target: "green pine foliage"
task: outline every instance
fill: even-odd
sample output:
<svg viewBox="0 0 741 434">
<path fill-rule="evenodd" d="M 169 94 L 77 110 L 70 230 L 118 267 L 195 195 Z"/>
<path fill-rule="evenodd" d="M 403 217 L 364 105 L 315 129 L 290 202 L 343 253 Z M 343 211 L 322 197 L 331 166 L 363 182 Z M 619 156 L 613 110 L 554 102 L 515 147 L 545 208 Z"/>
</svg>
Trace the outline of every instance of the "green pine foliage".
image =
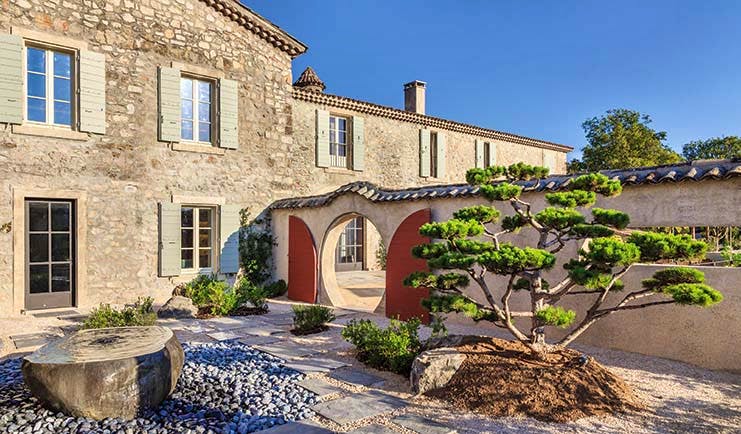
<svg viewBox="0 0 741 434">
<path fill-rule="evenodd" d="M 590 223 L 581 211 L 595 204 L 598 195 L 610 197 L 622 193 L 622 184 L 599 173 L 588 173 L 572 179 L 563 190 L 545 194 L 547 207 L 537 210 L 521 196 L 532 184 L 522 182 L 547 176 L 548 170 L 520 163 L 508 167 L 500 166 L 469 170 L 466 179 L 471 185 L 478 186 L 482 196 L 490 201 L 509 201 L 513 214 L 502 217 L 499 210 L 489 205 L 470 206 L 456 211 L 451 220 L 424 224 L 419 233 L 436 240 L 413 248 L 413 255 L 425 260 L 432 272 L 416 272 L 403 282 L 408 287 L 430 289 L 430 297 L 422 303 L 438 320 L 448 313 L 459 313 L 475 321 L 488 321 L 507 329 L 519 340 L 537 352 L 542 351 L 547 327 L 557 327 L 570 329 L 559 344 L 567 345 L 597 319 L 617 311 L 670 303 L 710 306 L 722 300 L 722 295 L 706 284 L 702 272 L 689 268 L 673 268 L 656 272 L 652 278 L 644 280 L 642 289 L 627 289 L 621 278 L 634 263 L 670 260 L 694 260 L 704 256 L 707 245 L 688 236 L 636 231 L 629 231 L 630 218 L 625 212 L 592 207 Z M 560 282 L 546 281 L 544 273 L 555 266 L 558 252 L 569 252 L 564 248 L 569 242 L 582 243 L 588 241 L 575 258 L 565 258 L 566 275 Z M 592 303 L 579 322 L 587 326 L 574 326 L 578 314 L 557 304 L 569 296 L 592 297 Z M 507 237 L 525 228 L 536 233 L 535 237 L 518 239 L 536 239 L 536 245 L 520 247 L 513 245 Z M 360 334 L 378 336 L 382 332 L 366 324 L 358 324 L 356 329 L 369 329 L 362 333 L 348 332 L 356 345 L 363 345 Z M 517 306 L 530 306 L 522 311 L 514 311 L 509 298 L 530 297 L 530 303 L 516 302 Z M 623 300 L 610 303 L 608 293 L 626 291 Z M 484 297 L 475 297 L 468 293 L 475 285 L 481 289 Z M 663 296 L 663 301 L 643 300 L 644 295 Z M 388 357 L 383 357 L 374 363 L 379 366 L 389 366 Z M 485 279 L 490 274 L 504 277 L 497 280 Z M 367 351 L 360 356 L 366 359 L 375 358 Z M 521 329 L 523 322 L 530 323 Z"/>
</svg>

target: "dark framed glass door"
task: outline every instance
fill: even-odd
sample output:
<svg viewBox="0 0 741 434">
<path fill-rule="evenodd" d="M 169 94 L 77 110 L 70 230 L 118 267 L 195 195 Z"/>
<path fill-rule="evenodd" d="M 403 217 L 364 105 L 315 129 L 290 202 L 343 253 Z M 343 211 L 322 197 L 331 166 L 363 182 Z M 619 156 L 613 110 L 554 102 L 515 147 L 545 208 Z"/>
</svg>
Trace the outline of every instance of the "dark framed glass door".
<svg viewBox="0 0 741 434">
<path fill-rule="evenodd" d="M 27 310 L 67 307 L 74 306 L 76 276 L 75 257 L 76 246 L 74 201 L 62 200 L 29 199 L 25 200 L 26 231 L 26 291 L 25 304 Z"/>
<path fill-rule="evenodd" d="M 365 248 L 364 243 L 365 239 L 364 232 L 364 217 L 358 216 L 348 222 L 340 236 L 336 249 L 336 262 L 335 271 L 358 271 L 364 269 L 364 252 Z"/>
</svg>

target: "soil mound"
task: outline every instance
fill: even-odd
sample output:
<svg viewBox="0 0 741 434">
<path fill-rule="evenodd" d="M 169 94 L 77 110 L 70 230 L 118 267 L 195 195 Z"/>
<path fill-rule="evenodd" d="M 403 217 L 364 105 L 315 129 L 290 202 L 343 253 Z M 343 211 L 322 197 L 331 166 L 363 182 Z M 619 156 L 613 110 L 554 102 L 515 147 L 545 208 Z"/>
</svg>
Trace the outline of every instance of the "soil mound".
<svg viewBox="0 0 741 434">
<path fill-rule="evenodd" d="M 528 416 L 542 421 L 555 422 L 566 422 L 589 416 L 606 415 L 633 410 L 641 410 L 645 407 L 635 396 L 629 386 L 620 378 L 591 358 L 583 357 L 581 353 L 567 349 L 558 350 L 546 356 L 545 360 L 536 359 L 522 343 L 483 337 L 460 346 L 456 349 L 466 355 L 466 359 L 448 384 L 444 387 L 428 392 L 428 396 L 444 400 L 459 408 L 496 417 L 513 416 Z"/>
</svg>

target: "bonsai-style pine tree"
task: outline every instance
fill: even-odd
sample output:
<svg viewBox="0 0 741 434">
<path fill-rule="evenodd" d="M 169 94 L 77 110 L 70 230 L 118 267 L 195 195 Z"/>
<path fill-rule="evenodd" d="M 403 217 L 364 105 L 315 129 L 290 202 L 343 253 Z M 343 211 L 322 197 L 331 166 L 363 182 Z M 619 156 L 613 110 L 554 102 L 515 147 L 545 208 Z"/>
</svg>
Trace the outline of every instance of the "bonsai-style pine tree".
<svg viewBox="0 0 741 434">
<path fill-rule="evenodd" d="M 415 247 L 412 254 L 426 260 L 430 269 L 440 272 L 415 272 L 404 281 L 407 286 L 429 288 L 432 296 L 422 303 L 434 314 L 453 312 L 463 313 L 475 321 L 488 321 L 507 329 L 520 341 L 539 354 L 568 345 L 599 319 L 616 312 L 674 303 L 687 305 L 708 306 L 722 301 L 722 294 L 704 283 L 704 273 L 692 268 L 675 267 L 656 272 L 652 278 L 643 280 L 641 288 L 624 288 L 621 278 L 635 262 L 691 261 L 704 256 L 708 246 L 688 236 L 627 230 L 629 215 L 616 210 L 592 208 L 590 218 L 581 212 L 595 203 L 597 195 L 616 196 L 622 192 L 621 183 L 598 173 L 586 174 L 572 179 L 561 192 L 545 193 L 545 200 L 550 206 L 536 212 L 530 204 L 521 199 L 524 187 L 516 182 L 547 177 L 548 169 L 519 163 L 508 167 L 499 166 L 469 170 L 466 177 L 469 184 L 480 188 L 481 195 L 490 201 L 508 202 L 515 212 L 500 219 L 500 211 L 489 205 L 478 205 L 460 209 L 447 221 L 424 224 L 419 232 L 435 241 Z M 570 243 L 580 243 L 579 256 L 564 262 L 565 277 L 559 281 L 548 282 L 543 273 L 556 265 L 556 255 Z M 534 231 L 535 247 L 518 247 L 504 241 L 502 237 L 522 229 Z M 567 297 L 592 297 L 591 307 L 580 315 L 558 305 Z M 510 301 L 513 294 L 524 291 L 530 296 L 529 310 L 513 311 Z M 564 337 L 554 344 L 546 342 L 546 328 L 553 327 L 571 328 Z M 467 295 L 465 289 L 472 283 L 479 286 L 486 302 L 482 303 Z M 491 287 L 492 281 L 485 278 L 490 274 L 505 276 L 503 287 Z M 606 303 L 608 294 L 621 291 L 624 295 L 618 302 Z M 522 319 L 530 324 L 527 329 L 521 328 Z"/>
</svg>

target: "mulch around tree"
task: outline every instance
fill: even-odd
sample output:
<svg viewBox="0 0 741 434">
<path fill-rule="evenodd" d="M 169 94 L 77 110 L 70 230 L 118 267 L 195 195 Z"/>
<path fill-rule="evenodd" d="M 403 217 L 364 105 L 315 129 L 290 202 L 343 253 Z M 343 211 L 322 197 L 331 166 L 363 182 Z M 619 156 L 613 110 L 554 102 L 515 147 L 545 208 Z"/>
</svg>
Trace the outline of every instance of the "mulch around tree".
<svg viewBox="0 0 741 434">
<path fill-rule="evenodd" d="M 561 349 L 547 355 L 544 360 L 535 359 L 522 343 L 483 337 L 458 347 L 457 350 L 466 355 L 466 359 L 451 380 L 445 387 L 430 391 L 426 395 L 446 401 L 458 408 L 495 417 L 516 416 L 527 416 L 546 422 L 566 422 L 590 416 L 608 415 L 620 412 L 645 410 L 644 405 L 636 398 L 631 388 L 620 378 L 590 357 L 585 365 L 583 355 L 575 350 Z"/>
</svg>

